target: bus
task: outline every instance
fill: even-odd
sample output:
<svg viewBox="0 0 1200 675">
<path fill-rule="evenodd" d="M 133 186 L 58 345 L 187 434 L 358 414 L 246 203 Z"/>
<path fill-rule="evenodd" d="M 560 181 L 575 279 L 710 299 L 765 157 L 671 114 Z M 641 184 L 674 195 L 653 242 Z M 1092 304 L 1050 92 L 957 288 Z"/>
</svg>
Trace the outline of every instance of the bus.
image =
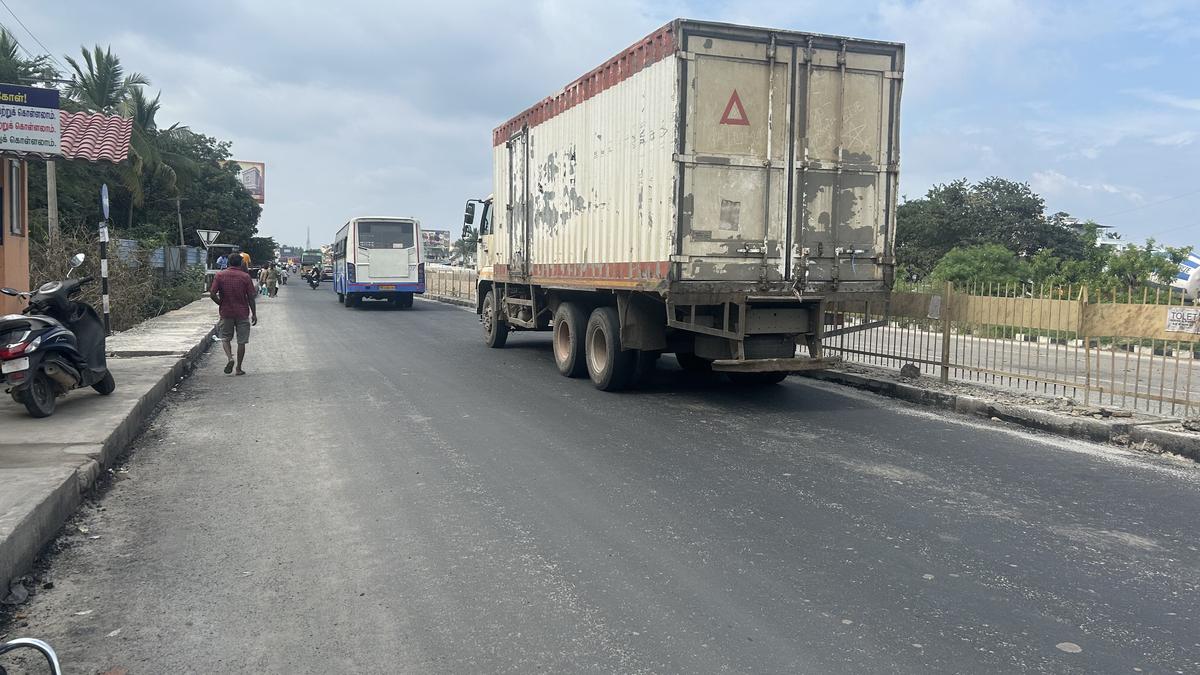
<svg viewBox="0 0 1200 675">
<path fill-rule="evenodd" d="M 318 249 L 310 249 L 304 251 L 301 256 L 301 261 L 300 263 L 302 276 L 307 276 L 314 265 L 319 267 L 322 263 L 322 252 Z"/>
<path fill-rule="evenodd" d="M 347 307 L 354 307 L 364 299 L 384 299 L 394 306 L 408 308 L 412 306 L 414 294 L 425 292 L 424 264 L 420 245 L 421 239 L 420 222 L 413 218 L 373 216 L 353 218 L 337 232 L 332 249 L 334 276 L 334 287 L 338 300 Z"/>
</svg>

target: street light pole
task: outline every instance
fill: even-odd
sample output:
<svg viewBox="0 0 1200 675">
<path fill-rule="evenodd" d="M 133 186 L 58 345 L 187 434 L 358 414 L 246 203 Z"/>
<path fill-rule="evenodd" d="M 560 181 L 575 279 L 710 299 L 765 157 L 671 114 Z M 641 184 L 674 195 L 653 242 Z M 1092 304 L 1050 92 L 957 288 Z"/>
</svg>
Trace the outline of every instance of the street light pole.
<svg viewBox="0 0 1200 675">
<path fill-rule="evenodd" d="M 181 198 L 177 196 L 175 199 L 176 205 L 180 242 L 180 247 L 183 247 L 185 244 L 183 223 L 182 222 L 181 211 L 180 206 Z"/>
</svg>

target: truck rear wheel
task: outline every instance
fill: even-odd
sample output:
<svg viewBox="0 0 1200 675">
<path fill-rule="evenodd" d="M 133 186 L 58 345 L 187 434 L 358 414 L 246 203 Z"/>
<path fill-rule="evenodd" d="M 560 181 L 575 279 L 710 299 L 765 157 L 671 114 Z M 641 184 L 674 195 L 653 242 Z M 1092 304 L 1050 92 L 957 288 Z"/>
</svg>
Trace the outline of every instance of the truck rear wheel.
<svg viewBox="0 0 1200 675">
<path fill-rule="evenodd" d="M 556 364 L 561 374 L 567 377 L 580 377 L 588 373 L 584 347 L 587 328 L 587 319 L 582 309 L 572 302 L 562 302 L 555 313 L 553 331 L 553 351 Z"/>
<path fill-rule="evenodd" d="M 501 348 L 505 345 L 509 329 L 508 324 L 499 316 L 497 299 L 494 291 L 489 290 L 484 297 L 482 308 L 481 319 L 485 342 L 490 348 Z"/>
<path fill-rule="evenodd" d="M 593 384 L 602 391 L 617 391 L 627 387 L 636 372 L 637 362 L 637 350 L 621 350 L 619 318 L 614 307 L 599 307 L 593 311 L 587 324 L 585 349 L 588 372 Z"/>
</svg>

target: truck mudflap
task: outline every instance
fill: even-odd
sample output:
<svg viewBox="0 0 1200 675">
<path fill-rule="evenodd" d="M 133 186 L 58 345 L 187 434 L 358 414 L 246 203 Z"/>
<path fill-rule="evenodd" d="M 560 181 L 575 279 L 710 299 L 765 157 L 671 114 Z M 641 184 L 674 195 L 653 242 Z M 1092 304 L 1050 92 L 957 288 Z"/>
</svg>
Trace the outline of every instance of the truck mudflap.
<svg viewBox="0 0 1200 675">
<path fill-rule="evenodd" d="M 841 361 L 841 357 L 823 357 L 819 358 L 803 357 L 786 358 L 747 359 L 743 360 L 731 359 L 720 359 L 712 362 L 712 371 L 749 373 L 758 372 L 793 372 L 824 369 L 832 367 Z"/>
</svg>

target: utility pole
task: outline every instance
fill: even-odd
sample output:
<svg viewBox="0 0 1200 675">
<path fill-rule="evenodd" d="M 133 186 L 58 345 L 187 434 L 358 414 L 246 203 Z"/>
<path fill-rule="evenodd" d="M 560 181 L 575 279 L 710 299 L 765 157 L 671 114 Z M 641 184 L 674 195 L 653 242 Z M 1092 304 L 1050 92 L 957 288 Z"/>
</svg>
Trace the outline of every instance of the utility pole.
<svg viewBox="0 0 1200 675">
<path fill-rule="evenodd" d="M 185 245 L 184 230 L 182 221 L 180 204 L 182 199 L 178 196 L 175 198 L 179 233 L 180 248 Z"/>
<path fill-rule="evenodd" d="M 46 165 L 47 187 L 47 198 L 48 238 L 50 243 L 53 244 L 57 238 L 59 230 L 59 218 L 57 198 L 56 173 L 56 162 L 52 159 L 46 159 Z"/>
<path fill-rule="evenodd" d="M 311 249 L 310 230 L 310 225 L 306 229 L 306 242 L 305 251 Z"/>
</svg>

